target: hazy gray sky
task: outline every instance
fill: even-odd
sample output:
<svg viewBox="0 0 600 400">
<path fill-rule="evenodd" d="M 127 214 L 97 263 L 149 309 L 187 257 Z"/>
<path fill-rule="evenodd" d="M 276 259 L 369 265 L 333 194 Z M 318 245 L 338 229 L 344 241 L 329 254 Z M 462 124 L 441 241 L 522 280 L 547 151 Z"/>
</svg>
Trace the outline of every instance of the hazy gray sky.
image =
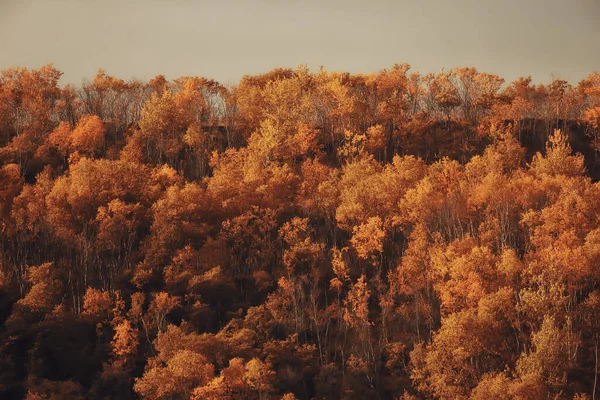
<svg viewBox="0 0 600 400">
<path fill-rule="evenodd" d="M 314 69 L 322 64 L 328 71 L 373 72 L 405 61 L 419 72 L 431 72 L 458 66 L 475 66 L 480 70 L 498 74 L 508 80 L 531 74 L 535 81 L 548 82 L 552 74 L 575 83 L 600 67 L 600 0 L 297 0 L 196 0 L 0 0 L 0 69 L 16 66 L 36 68 L 51 62 L 64 73 L 62 83 L 80 83 L 82 78 L 92 78 L 100 67 L 108 73 L 126 79 L 133 77 L 147 79 L 161 73 L 169 79 L 184 75 L 206 76 L 227 83 L 234 83 L 245 74 L 261 73 L 276 67 L 294 67 L 303 63 Z"/>
</svg>

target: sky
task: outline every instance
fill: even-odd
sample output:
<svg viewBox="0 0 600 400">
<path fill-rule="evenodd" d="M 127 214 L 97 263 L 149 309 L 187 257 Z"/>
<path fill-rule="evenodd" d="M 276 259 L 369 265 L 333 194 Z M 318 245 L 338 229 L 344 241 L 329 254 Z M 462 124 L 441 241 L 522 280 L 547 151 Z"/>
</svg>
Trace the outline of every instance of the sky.
<svg viewBox="0 0 600 400">
<path fill-rule="evenodd" d="M 573 85 L 595 70 L 600 70 L 600 0 L 214 0 L 0 0 L 0 69 L 20 66 L 35 69 L 52 62 L 64 74 L 60 82 L 79 84 L 84 79 L 92 79 L 100 67 L 108 74 L 125 79 L 149 79 L 161 73 L 169 79 L 187 75 L 203 76 L 234 85 L 243 75 L 263 73 L 277 67 L 295 67 L 303 63 L 315 71 L 321 64 L 326 70 L 368 73 L 391 67 L 397 63 L 409 63 L 415 71 L 424 73 L 471 65 L 479 70 L 497 74 L 509 81 L 521 76 L 532 76 L 534 82 L 548 82 L 554 77 L 569 80 Z"/>
</svg>

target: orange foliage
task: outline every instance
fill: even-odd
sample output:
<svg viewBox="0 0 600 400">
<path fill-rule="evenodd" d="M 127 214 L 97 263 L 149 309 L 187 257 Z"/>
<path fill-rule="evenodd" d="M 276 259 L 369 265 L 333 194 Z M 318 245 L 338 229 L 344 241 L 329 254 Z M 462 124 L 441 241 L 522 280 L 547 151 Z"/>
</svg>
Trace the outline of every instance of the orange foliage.
<svg viewBox="0 0 600 400">
<path fill-rule="evenodd" d="M 410 71 L 407 63 L 374 73 L 356 74 L 298 67 L 245 77 L 230 87 L 207 78 L 187 76 L 168 81 L 162 74 L 149 81 L 121 80 L 100 69 L 93 80 L 80 86 L 58 87 L 60 73 L 50 65 L 37 70 L 16 68 L 0 71 L 0 398 L 296 399 L 351 398 L 527 399 L 594 398 L 597 386 L 600 304 L 600 161 L 600 75 L 594 72 L 576 86 L 559 79 L 535 86 L 529 76 L 510 82 L 471 67 L 425 75 Z"/>
</svg>

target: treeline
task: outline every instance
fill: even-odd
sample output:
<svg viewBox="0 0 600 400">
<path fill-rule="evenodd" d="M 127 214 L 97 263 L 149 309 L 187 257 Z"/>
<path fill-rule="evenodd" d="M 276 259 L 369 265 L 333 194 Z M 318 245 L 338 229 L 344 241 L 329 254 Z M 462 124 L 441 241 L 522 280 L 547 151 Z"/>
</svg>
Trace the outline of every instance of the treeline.
<svg viewBox="0 0 600 400">
<path fill-rule="evenodd" d="M 99 71 L 94 79 L 78 87 L 58 85 L 61 73 L 49 65 L 38 70 L 8 69 L 0 74 L 0 397 L 36 399 L 120 398 L 171 399 L 495 399 L 596 398 L 600 330 L 600 185 L 596 183 L 600 145 L 600 74 L 594 73 L 574 87 L 562 80 L 535 86 L 528 77 L 507 84 L 500 77 L 466 68 L 425 75 L 410 72 L 408 65 L 399 65 L 368 76 L 284 68 L 245 78 L 230 88 L 206 78 L 184 77 L 169 82 L 161 75 L 147 82 L 121 80 Z"/>
</svg>

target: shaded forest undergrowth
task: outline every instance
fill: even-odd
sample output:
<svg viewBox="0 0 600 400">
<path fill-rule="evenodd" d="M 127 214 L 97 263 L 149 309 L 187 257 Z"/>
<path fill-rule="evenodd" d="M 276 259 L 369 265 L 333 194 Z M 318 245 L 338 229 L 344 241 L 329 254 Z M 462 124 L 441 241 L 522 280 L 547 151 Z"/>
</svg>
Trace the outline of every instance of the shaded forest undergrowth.
<svg viewBox="0 0 600 400">
<path fill-rule="evenodd" d="M 50 65 L 37 70 L 18 68 L 0 71 L 0 398 L 32 399 L 134 398 L 157 399 L 550 399 L 597 397 L 598 349 L 600 338 L 600 188 L 600 74 L 594 73 L 574 87 L 562 80 L 535 86 L 528 77 L 507 84 L 500 77 L 465 67 L 422 76 L 401 64 L 368 76 L 284 68 L 245 78 L 232 88 L 199 77 L 123 81 L 100 70 L 94 79 L 78 87 L 57 85 L 61 74 Z"/>
</svg>

